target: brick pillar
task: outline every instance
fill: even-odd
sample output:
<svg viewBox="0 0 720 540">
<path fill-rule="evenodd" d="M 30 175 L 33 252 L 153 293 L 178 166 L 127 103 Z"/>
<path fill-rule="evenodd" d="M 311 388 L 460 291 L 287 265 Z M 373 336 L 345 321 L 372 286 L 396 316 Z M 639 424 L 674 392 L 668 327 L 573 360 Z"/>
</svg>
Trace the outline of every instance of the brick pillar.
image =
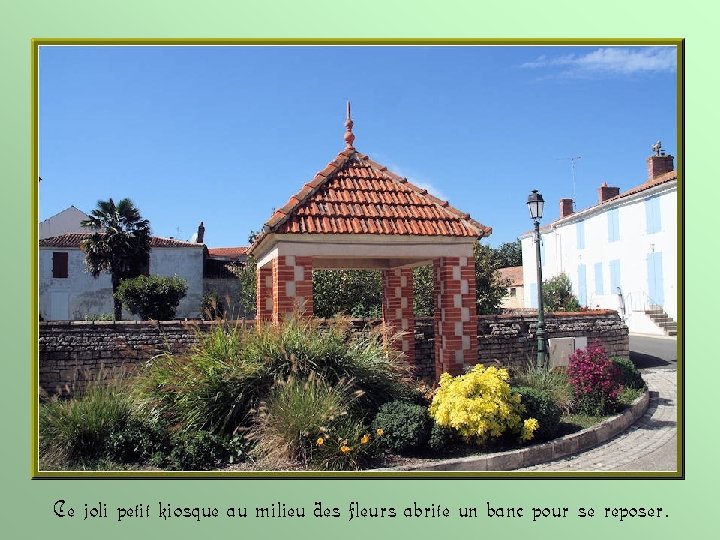
<svg viewBox="0 0 720 540">
<path fill-rule="evenodd" d="M 256 284 L 256 305 L 257 303 L 256 316 L 257 320 L 262 321 L 271 321 L 273 313 L 273 298 L 272 291 L 273 287 L 272 278 L 272 268 L 268 266 L 257 269 Z"/>
<path fill-rule="evenodd" d="M 434 287 L 436 304 L 434 316 L 435 328 L 435 365 L 437 378 L 443 371 L 455 375 L 463 373 L 466 368 L 477 363 L 478 357 L 476 299 L 475 262 L 472 256 L 466 257 L 442 257 L 434 261 Z"/>
<path fill-rule="evenodd" d="M 272 260 L 272 283 L 273 303 L 272 320 L 276 323 L 281 321 L 287 316 L 297 311 L 299 315 L 313 315 L 312 283 L 312 257 L 305 256 L 281 255 Z"/>
<path fill-rule="evenodd" d="M 392 328 L 394 332 L 407 332 L 397 344 L 398 348 L 403 351 L 409 361 L 414 365 L 415 359 L 415 321 L 413 307 L 413 273 L 411 268 L 396 268 L 382 272 L 383 289 L 383 303 L 382 308 L 384 321 L 387 326 Z"/>
</svg>

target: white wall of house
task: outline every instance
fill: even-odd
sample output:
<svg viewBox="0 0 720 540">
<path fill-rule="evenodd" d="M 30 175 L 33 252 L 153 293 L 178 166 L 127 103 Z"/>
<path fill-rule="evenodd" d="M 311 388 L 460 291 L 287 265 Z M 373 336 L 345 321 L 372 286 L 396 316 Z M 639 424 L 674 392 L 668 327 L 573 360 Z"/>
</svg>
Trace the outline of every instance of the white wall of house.
<svg viewBox="0 0 720 540">
<path fill-rule="evenodd" d="M 81 222 L 89 218 L 89 216 L 75 207 L 72 206 L 39 223 L 39 239 L 43 239 L 69 233 L 86 233 L 89 229 L 81 227 Z"/>
<path fill-rule="evenodd" d="M 649 331 L 641 316 L 633 317 L 650 305 L 660 305 L 670 317 L 677 319 L 677 183 L 672 181 L 571 215 L 553 223 L 542 236 L 542 257 L 543 281 L 564 272 L 570 278 L 574 292 L 583 306 L 618 309 L 619 303 L 616 286 L 622 289 L 630 331 Z M 537 307 L 536 255 L 533 234 L 526 234 L 521 238 L 526 306 Z"/>
<path fill-rule="evenodd" d="M 95 278 L 86 270 L 84 254 L 79 248 L 40 248 L 39 255 L 39 314 L 45 320 L 83 320 L 88 316 L 113 313 L 112 290 L 110 275 L 104 273 Z M 68 253 L 68 278 L 53 278 L 53 252 Z"/>
<path fill-rule="evenodd" d="M 112 287 L 110 275 L 106 272 L 95 278 L 87 271 L 83 252 L 77 248 L 41 247 L 39 254 L 39 314 L 46 320 L 82 320 L 88 317 L 104 314 L 113 315 Z M 203 292 L 203 247 L 201 243 L 196 247 L 157 247 L 152 249 L 150 255 L 150 271 L 151 275 L 178 276 L 187 281 L 188 288 L 186 297 L 182 299 L 176 312 L 176 317 L 199 317 Z M 68 278 L 53 278 L 53 252 L 68 252 Z M 128 321 L 136 317 L 123 310 L 123 318 Z"/>
<path fill-rule="evenodd" d="M 153 275 L 172 276 L 176 275 L 184 279 L 187 283 L 187 294 L 181 301 L 176 312 L 176 317 L 184 317 L 195 318 L 200 317 L 201 311 L 200 307 L 203 295 L 203 275 L 204 253 L 202 244 L 198 244 L 198 247 L 172 247 L 152 248 L 150 255 L 150 273 Z"/>
</svg>

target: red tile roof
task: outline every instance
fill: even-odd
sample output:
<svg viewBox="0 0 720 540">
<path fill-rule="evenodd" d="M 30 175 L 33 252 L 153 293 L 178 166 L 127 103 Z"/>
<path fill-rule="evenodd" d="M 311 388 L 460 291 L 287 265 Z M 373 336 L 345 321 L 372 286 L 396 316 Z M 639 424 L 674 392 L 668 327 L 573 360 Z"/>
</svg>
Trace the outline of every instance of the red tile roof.
<svg viewBox="0 0 720 540">
<path fill-rule="evenodd" d="M 477 238 L 491 235 L 492 229 L 481 224 L 442 200 L 402 178 L 352 148 L 347 148 L 321 171 L 268 220 L 264 233 L 256 240 L 254 247 L 268 232 L 281 233 L 366 234 L 471 237 Z"/>
<path fill-rule="evenodd" d="M 523 275 L 523 266 L 517 266 L 515 267 L 509 267 L 501 268 L 498 270 L 503 280 L 509 280 L 511 286 L 522 286 L 524 282 Z"/>
<path fill-rule="evenodd" d="M 243 247 L 230 247 L 208 248 L 208 253 L 210 257 L 224 258 L 233 259 L 237 259 L 247 254 L 248 247 L 247 246 Z"/>
<path fill-rule="evenodd" d="M 83 240 L 87 239 L 92 235 L 89 233 L 70 233 L 39 240 L 40 247 L 52 247 L 79 248 Z M 151 236 L 150 243 L 151 248 L 172 247 L 203 247 L 203 244 L 193 243 L 181 241 L 174 239 Z"/>
</svg>

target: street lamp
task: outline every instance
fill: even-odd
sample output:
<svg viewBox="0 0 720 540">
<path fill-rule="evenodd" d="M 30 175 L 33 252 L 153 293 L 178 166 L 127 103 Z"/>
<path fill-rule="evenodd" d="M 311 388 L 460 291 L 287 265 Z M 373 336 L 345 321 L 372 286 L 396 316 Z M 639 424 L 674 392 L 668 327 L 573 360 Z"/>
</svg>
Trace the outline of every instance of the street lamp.
<svg viewBox="0 0 720 540">
<path fill-rule="evenodd" d="M 542 217 L 544 202 L 542 195 L 536 190 L 532 190 L 528 198 L 527 203 L 531 218 L 534 223 L 534 236 L 536 248 L 536 253 L 538 305 L 537 338 L 538 342 L 537 351 L 537 363 L 538 367 L 547 367 L 547 352 L 545 334 L 545 327 L 543 301 L 542 286 L 542 276 L 540 238 L 539 224 Z"/>
</svg>

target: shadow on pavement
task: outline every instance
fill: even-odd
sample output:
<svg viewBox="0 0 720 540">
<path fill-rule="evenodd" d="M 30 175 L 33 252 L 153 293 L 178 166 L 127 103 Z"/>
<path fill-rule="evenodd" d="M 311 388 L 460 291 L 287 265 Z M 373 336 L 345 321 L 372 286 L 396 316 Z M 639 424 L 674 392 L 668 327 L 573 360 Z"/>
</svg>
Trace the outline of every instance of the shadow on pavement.
<svg viewBox="0 0 720 540">
<path fill-rule="evenodd" d="M 674 363 L 652 355 L 631 351 L 630 350 L 629 356 L 638 369 L 661 367 L 670 367 L 675 365 Z"/>
</svg>

